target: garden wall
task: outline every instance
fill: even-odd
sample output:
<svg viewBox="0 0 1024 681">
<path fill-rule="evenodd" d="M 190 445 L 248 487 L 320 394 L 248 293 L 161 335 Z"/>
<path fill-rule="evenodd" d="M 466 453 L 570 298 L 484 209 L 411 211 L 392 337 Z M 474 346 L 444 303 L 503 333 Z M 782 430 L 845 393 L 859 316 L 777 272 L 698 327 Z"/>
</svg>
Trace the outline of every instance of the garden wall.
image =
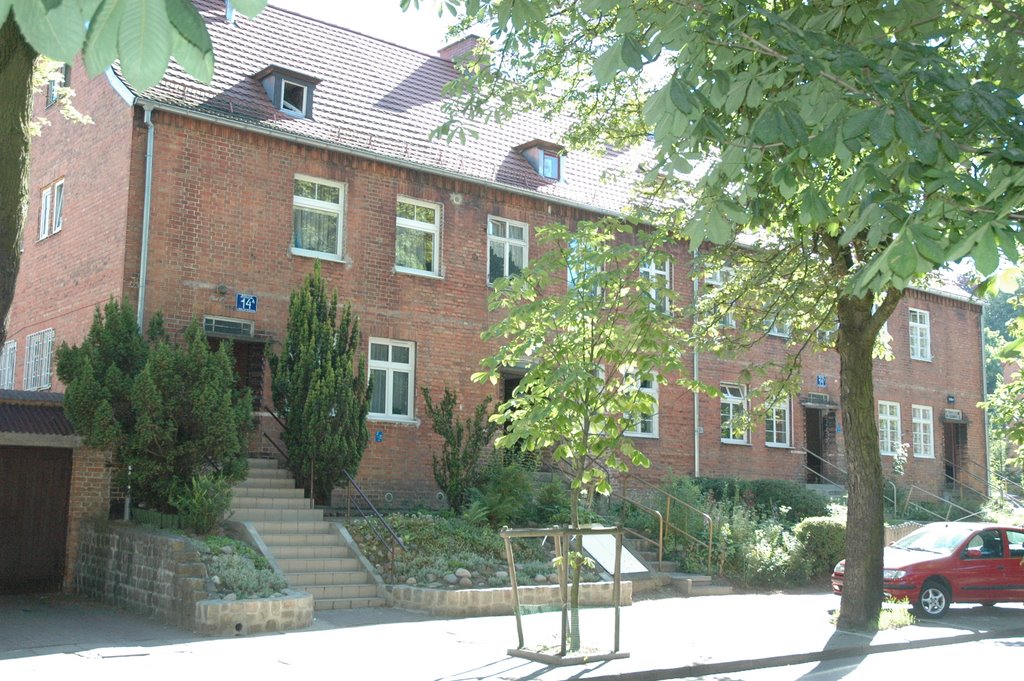
<svg viewBox="0 0 1024 681">
<path fill-rule="evenodd" d="M 514 614 L 511 588 L 447 590 L 398 585 L 390 588 L 395 607 L 453 617 L 484 616 Z M 557 606 L 559 602 L 558 585 L 542 586 L 521 586 L 519 590 L 520 606 Z M 613 606 L 613 583 L 608 582 L 581 583 L 580 606 Z M 623 581 L 620 585 L 620 605 L 632 605 L 632 581 Z"/>
<path fill-rule="evenodd" d="M 313 598 L 310 594 L 294 592 L 274 598 L 238 600 L 209 599 L 206 584 L 207 571 L 197 550 L 183 537 L 116 522 L 94 521 L 82 523 L 75 579 L 76 592 L 184 629 L 210 635 L 232 635 L 299 629 L 311 626 L 313 615 Z"/>
</svg>

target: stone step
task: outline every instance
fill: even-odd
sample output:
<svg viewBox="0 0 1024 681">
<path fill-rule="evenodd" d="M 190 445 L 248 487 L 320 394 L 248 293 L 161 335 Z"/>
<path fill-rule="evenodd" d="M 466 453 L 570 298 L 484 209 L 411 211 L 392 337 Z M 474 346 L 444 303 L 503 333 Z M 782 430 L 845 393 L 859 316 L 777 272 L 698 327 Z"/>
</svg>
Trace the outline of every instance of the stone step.
<svg viewBox="0 0 1024 681">
<path fill-rule="evenodd" d="M 302 590 L 312 595 L 315 600 L 322 599 L 341 599 L 364 598 L 374 598 L 379 597 L 378 592 L 378 586 L 374 583 L 364 583 L 360 584 L 329 585 L 323 586 L 317 585 L 303 586 Z"/>
<path fill-rule="evenodd" d="M 311 510 L 310 504 L 309 500 L 302 497 L 294 497 L 278 498 L 241 496 L 243 497 L 233 497 L 231 505 L 231 509 L 275 510 L 273 509 L 283 510 L 287 509 L 294 510 Z"/>
<path fill-rule="evenodd" d="M 380 597 L 370 597 L 368 598 L 330 598 L 314 599 L 314 610 L 335 610 L 361 608 L 376 607 L 383 607 L 387 604 L 384 599 Z"/>
<path fill-rule="evenodd" d="M 291 472 L 285 469 L 275 468 L 251 468 L 248 472 L 247 479 L 258 480 L 280 479 L 283 478 L 289 479 L 293 479 Z"/>
<path fill-rule="evenodd" d="M 294 588 L 305 590 L 309 587 L 316 586 L 330 587 L 366 584 L 370 582 L 370 578 L 365 571 L 349 570 L 351 571 L 315 571 L 309 572 L 287 573 L 285 577 L 289 584 Z"/>
<path fill-rule="evenodd" d="M 231 502 L 242 499 L 252 501 L 264 499 L 273 500 L 304 500 L 308 507 L 309 501 L 305 496 L 304 490 L 293 487 L 288 488 L 282 487 L 272 487 L 268 488 L 252 487 L 234 487 L 232 490 L 233 497 Z"/>
<path fill-rule="evenodd" d="M 342 546 L 342 540 L 336 533 L 297 533 L 289 532 L 269 533 L 260 531 L 260 535 L 264 542 L 276 557 L 277 547 L 286 546 Z"/>
<path fill-rule="evenodd" d="M 247 459 L 248 465 L 250 470 L 268 468 L 276 469 L 280 467 L 277 459 L 265 457 L 250 457 Z"/>
<path fill-rule="evenodd" d="M 324 558 L 293 558 L 275 557 L 282 571 L 290 577 L 300 573 L 308 573 L 325 572 L 329 574 L 348 571 L 361 570 L 361 563 L 355 558 L 341 553 L 337 555 Z M 313 582 L 323 584 L 326 582 Z"/>
<path fill-rule="evenodd" d="M 277 509 L 255 508 L 232 508 L 231 520 L 260 521 L 296 521 L 300 520 L 323 521 L 323 509 Z"/>
<path fill-rule="evenodd" d="M 672 575 L 672 587 L 686 597 L 721 595 L 728 595 L 733 592 L 731 586 L 714 584 L 711 576 L 677 573 Z"/>
<path fill-rule="evenodd" d="M 659 561 L 655 560 L 649 560 L 648 564 L 652 570 L 661 573 L 676 573 L 679 569 L 678 561 Z"/>
<path fill-rule="evenodd" d="M 729 595 L 733 594 L 733 588 L 728 585 L 723 585 L 707 584 L 705 585 L 695 585 L 691 590 L 690 596 L 693 597 L 706 596 Z"/>
<path fill-rule="evenodd" d="M 320 534 L 333 533 L 332 524 L 322 520 L 260 520 L 252 521 L 253 527 L 262 534 L 299 533 L 304 534 Z"/>
<path fill-rule="evenodd" d="M 237 483 L 236 482 L 233 488 L 253 489 L 273 488 L 296 489 L 295 481 L 289 477 L 278 477 L 256 478 L 250 477 L 245 480 Z"/>
<path fill-rule="evenodd" d="M 273 548 L 273 554 L 279 564 L 289 559 L 337 559 L 348 560 L 352 556 L 348 548 L 340 543 L 329 545 L 278 545 Z"/>
</svg>

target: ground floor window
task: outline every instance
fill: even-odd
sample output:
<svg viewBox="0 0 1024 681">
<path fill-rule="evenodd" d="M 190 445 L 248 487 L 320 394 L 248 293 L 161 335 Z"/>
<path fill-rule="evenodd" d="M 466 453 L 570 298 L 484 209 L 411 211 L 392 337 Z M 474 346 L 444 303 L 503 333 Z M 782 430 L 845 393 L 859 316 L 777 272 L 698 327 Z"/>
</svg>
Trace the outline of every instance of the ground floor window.
<svg viewBox="0 0 1024 681">
<path fill-rule="evenodd" d="M 375 338 L 370 340 L 369 370 L 372 389 L 369 411 L 371 417 L 411 420 L 413 415 L 415 348 L 414 343 Z"/>
</svg>

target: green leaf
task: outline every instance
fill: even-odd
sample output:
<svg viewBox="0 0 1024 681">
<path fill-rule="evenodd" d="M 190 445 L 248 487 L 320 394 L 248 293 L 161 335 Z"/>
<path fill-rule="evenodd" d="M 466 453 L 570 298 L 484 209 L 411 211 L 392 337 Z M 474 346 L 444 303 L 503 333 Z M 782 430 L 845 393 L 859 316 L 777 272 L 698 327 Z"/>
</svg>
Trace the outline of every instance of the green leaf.
<svg viewBox="0 0 1024 681">
<path fill-rule="evenodd" d="M 688 87 L 679 79 L 673 78 L 670 84 L 669 92 L 672 102 L 677 109 L 684 114 L 689 113 L 694 110 L 694 99 Z"/>
<path fill-rule="evenodd" d="M 629 68 L 639 70 L 643 68 L 643 60 L 640 46 L 631 36 L 627 36 L 622 40 L 621 57 L 624 64 Z"/>
<path fill-rule="evenodd" d="M 621 69 L 623 64 L 622 55 L 622 41 L 618 41 L 596 59 L 594 63 L 593 70 L 594 76 L 599 84 L 607 84 L 611 83 L 615 76 Z"/>
<path fill-rule="evenodd" d="M 85 26 L 77 3 L 71 0 L 56 3 L 52 0 L 14 0 L 13 7 L 18 26 L 26 40 L 37 52 L 58 61 L 71 62 L 81 49 L 85 39 Z"/>
<path fill-rule="evenodd" d="M 848 140 L 858 138 L 864 135 L 871 128 L 874 119 L 879 111 L 875 109 L 865 109 L 857 112 L 848 118 L 843 126 L 843 137 Z"/>
<path fill-rule="evenodd" d="M 988 275 L 995 271 L 999 263 L 999 253 L 995 237 L 991 228 L 983 227 L 979 235 L 977 243 L 971 251 L 971 254 L 980 273 L 984 275 Z"/>
<path fill-rule="evenodd" d="M 938 145 L 937 140 L 934 134 L 923 134 L 920 138 L 916 153 L 921 162 L 927 165 L 935 165 L 938 160 Z"/>
<path fill-rule="evenodd" d="M 208 82 L 212 79 L 214 67 L 214 56 L 212 44 L 204 22 L 189 0 L 165 0 L 168 17 L 176 32 L 173 36 L 172 54 L 181 66 L 192 75 L 203 82 Z"/>
<path fill-rule="evenodd" d="M 895 108 L 895 129 L 897 134 L 907 147 L 913 150 L 918 146 L 921 134 L 921 127 L 917 120 L 912 116 L 908 110 L 902 107 Z"/>
<path fill-rule="evenodd" d="M 129 0 L 104 0 L 90 22 L 84 49 L 84 61 L 88 72 L 92 75 L 97 75 L 106 69 L 118 57 L 117 46 L 118 32 L 123 14 L 124 8 Z"/>
<path fill-rule="evenodd" d="M 232 0 L 232 4 L 239 12 L 248 17 L 254 17 L 264 9 L 267 3 L 267 0 Z"/>
<path fill-rule="evenodd" d="M 871 120 L 870 131 L 870 135 L 873 143 L 880 148 L 888 145 L 892 140 L 894 136 L 894 119 L 887 114 L 886 112 L 879 110 L 876 116 Z"/>
<path fill-rule="evenodd" d="M 119 58 L 122 72 L 127 80 L 138 89 L 144 90 L 156 84 L 164 74 L 171 54 L 172 28 L 166 12 L 165 0 L 132 0 L 125 7 L 118 35 Z"/>
</svg>

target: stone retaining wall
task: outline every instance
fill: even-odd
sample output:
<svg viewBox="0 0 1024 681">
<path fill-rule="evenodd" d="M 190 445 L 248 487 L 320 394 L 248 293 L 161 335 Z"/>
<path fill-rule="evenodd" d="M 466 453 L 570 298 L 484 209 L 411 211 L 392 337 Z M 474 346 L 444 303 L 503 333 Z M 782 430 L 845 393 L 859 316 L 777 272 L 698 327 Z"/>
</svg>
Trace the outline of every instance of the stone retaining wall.
<svg viewBox="0 0 1024 681">
<path fill-rule="evenodd" d="M 187 630 L 213 635 L 233 635 L 297 629 L 310 626 L 313 618 L 313 597 L 307 593 L 292 592 L 276 598 L 237 600 L 209 599 L 206 587 L 207 570 L 197 550 L 183 537 L 118 522 L 92 521 L 82 523 L 75 577 L 75 589 L 79 593 Z"/>
<path fill-rule="evenodd" d="M 394 606 L 439 615 L 458 617 L 499 615 L 514 614 L 511 588 L 447 590 L 402 585 L 390 586 Z M 520 586 L 519 591 L 520 604 L 527 606 L 544 606 L 559 605 L 558 585 L 542 586 Z M 580 594 L 580 606 L 613 606 L 613 583 L 609 582 L 582 583 Z M 632 601 L 632 581 L 623 581 L 620 585 L 620 605 L 630 605 Z"/>
</svg>

